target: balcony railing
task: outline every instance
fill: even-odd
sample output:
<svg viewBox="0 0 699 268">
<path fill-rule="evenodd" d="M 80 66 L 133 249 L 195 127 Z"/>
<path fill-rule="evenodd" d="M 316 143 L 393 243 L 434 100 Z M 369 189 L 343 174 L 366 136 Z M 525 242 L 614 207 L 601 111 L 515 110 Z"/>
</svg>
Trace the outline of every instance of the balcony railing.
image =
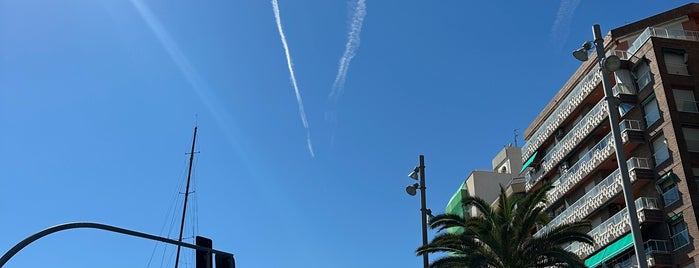
<svg viewBox="0 0 699 268">
<path fill-rule="evenodd" d="M 600 164 L 609 156 L 614 152 L 615 143 L 611 134 L 610 133 L 598 143 L 583 156 L 572 166 L 568 169 L 556 180 L 552 183 L 557 186 L 551 192 L 556 196 L 561 196 L 585 177 L 596 167 Z M 541 177 L 534 179 L 534 182 L 538 181 Z M 528 190 L 534 185 L 528 185 Z"/>
<path fill-rule="evenodd" d="M 617 169 L 583 196 L 567 208 L 562 213 L 558 215 L 544 227 L 537 232 L 534 236 L 538 236 L 560 225 L 566 224 L 578 221 L 583 219 L 592 212 L 608 201 L 613 197 L 622 192 L 622 179 L 620 171 Z M 645 158 L 639 158 L 633 157 L 626 162 L 630 170 L 637 169 L 652 169 L 650 161 Z M 547 199 L 550 201 L 560 198 L 547 193 Z M 631 183 L 636 180 L 635 176 L 631 176 Z"/>
<path fill-rule="evenodd" d="M 676 250 L 683 247 L 688 244 L 689 244 L 689 235 L 687 229 L 683 229 L 685 230 L 679 232 L 671 237 L 672 243 L 673 241 L 673 246 L 674 250 Z"/>
<path fill-rule="evenodd" d="M 582 119 L 560 140 L 558 144 L 547 153 L 543 158 L 541 166 L 544 174 L 551 170 L 583 140 L 601 123 L 608 117 L 608 106 L 605 100 L 602 100 L 590 110 L 586 116 Z"/>
<path fill-rule="evenodd" d="M 584 259 L 597 249 L 598 249 L 608 244 L 630 230 L 628 208 L 625 208 L 587 233 L 594 239 L 594 245 L 590 245 L 576 242 L 572 243 L 565 249 L 572 252 Z M 660 210 L 659 202 L 656 198 L 640 197 L 635 202 L 639 219 L 643 219 L 642 214 L 644 210 Z"/>
<path fill-rule="evenodd" d="M 542 144 L 548 137 L 558 129 L 560 125 L 573 111 L 597 86 L 601 81 L 601 75 L 599 71 L 599 66 L 595 65 L 593 68 L 575 87 L 561 102 L 538 129 L 534 133 L 527 141 L 522 148 L 522 155 L 523 161 L 526 161 Z"/>
<path fill-rule="evenodd" d="M 606 136 L 588 152 L 583 156 L 572 166 L 568 169 L 553 183 L 556 187 L 552 190 L 555 196 L 559 197 L 587 176 L 591 171 L 602 163 L 605 159 L 613 154 L 615 143 L 611 132 Z M 639 131 L 643 130 L 641 122 L 636 120 L 625 120 L 620 123 L 620 127 L 622 134 L 622 141 L 624 142 L 628 141 L 628 137 L 627 130 L 635 130 Z M 532 177 L 527 182 L 527 190 L 530 190 L 536 182 L 540 179 L 544 172 L 540 172 L 538 177 Z"/>
<path fill-rule="evenodd" d="M 558 127 L 562 121 L 566 119 L 570 114 L 600 82 L 601 78 L 598 65 L 593 68 L 585 77 L 561 103 L 527 141 L 522 148 L 522 155 L 523 161 L 526 161 Z M 652 36 L 667 38 L 699 41 L 699 31 L 674 30 L 662 28 L 649 27 L 645 29 L 626 51 L 610 51 L 606 53 L 616 55 L 623 59 L 630 59 L 645 42 Z M 650 79 L 649 72 L 642 77 L 639 77 L 638 84 L 645 85 Z"/>
<path fill-rule="evenodd" d="M 644 242 L 644 247 L 648 264 L 648 267 L 652 267 L 652 264 L 656 261 L 653 258 L 653 254 L 666 254 L 670 252 L 667 240 L 650 239 Z M 618 256 L 606 262 L 610 267 L 621 268 L 634 268 L 639 267 L 636 259 L 634 250 L 629 252 Z"/>
<path fill-rule="evenodd" d="M 668 29 L 662 28 L 648 27 L 643 31 L 635 41 L 631 44 L 629 48 L 625 54 L 626 57 L 622 57 L 622 59 L 628 59 L 637 52 L 638 49 L 652 36 L 665 38 L 678 39 L 688 40 L 695 41 L 699 41 L 699 31 L 675 30 Z M 616 55 L 621 57 L 619 53 Z"/>
</svg>

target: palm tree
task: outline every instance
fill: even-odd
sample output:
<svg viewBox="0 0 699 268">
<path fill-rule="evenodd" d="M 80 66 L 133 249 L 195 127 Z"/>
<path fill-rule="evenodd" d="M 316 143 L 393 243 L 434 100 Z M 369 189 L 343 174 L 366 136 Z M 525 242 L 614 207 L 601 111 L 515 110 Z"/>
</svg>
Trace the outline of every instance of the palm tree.
<svg viewBox="0 0 699 268">
<path fill-rule="evenodd" d="M 502 186 L 497 206 L 493 208 L 481 198 L 469 196 L 462 200 L 463 207 L 475 207 L 482 214 L 476 217 L 467 218 L 454 214 L 443 214 L 433 217 L 430 221 L 430 228 L 438 230 L 439 234 L 428 244 L 417 249 L 418 255 L 440 252 L 449 254 L 431 263 L 430 268 L 515 268 L 559 266 L 568 267 L 585 267 L 584 262 L 574 253 L 564 250 L 562 247 L 572 242 L 593 243 L 593 239 L 582 230 L 591 226 L 588 220 L 558 226 L 540 235 L 534 236 L 533 232 L 536 226 L 543 226 L 550 221 L 542 204 L 546 203 L 546 192 L 553 188 L 550 183 L 546 185 L 524 196 L 513 195 L 508 198 Z M 456 233 L 444 232 L 447 228 L 460 227 L 464 230 Z"/>
</svg>

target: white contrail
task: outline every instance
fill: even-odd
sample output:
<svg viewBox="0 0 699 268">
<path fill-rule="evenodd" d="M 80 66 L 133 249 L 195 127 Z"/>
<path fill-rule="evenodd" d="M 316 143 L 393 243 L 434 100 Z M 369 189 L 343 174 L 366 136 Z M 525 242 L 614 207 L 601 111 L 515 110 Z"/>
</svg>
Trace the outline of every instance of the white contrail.
<svg viewBox="0 0 699 268">
<path fill-rule="evenodd" d="M 283 31 L 278 4 L 277 0 L 272 0 L 273 9 L 278 30 L 285 53 L 291 81 L 295 92 L 298 106 L 302 123 L 306 131 L 306 136 L 307 146 L 310 153 L 313 158 L 314 154 L 310 133 L 310 129 L 306 116 L 303 103 L 297 83 L 294 72 L 291 58 L 287 42 Z"/>
<path fill-rule="evenodd" d="M 348 39 L 346 44 L 344 53 L 339 61 L 339 66 L 337 74 L 331 89 L 331 92 L 328 98 L 334 103 L 342 95 L 346 78 L 351 60 L 353 59 L 360 44 L 360 35 L 364 19 L 367 14 L 365 0 L 358 0 L 355 7 L 348 35 Z"/>
<path fill-rule="evenodd" d="M 551 33 L 551 40 L 556 50 L 560 51 L 569 35 L 570 27 L 571 22 L 576 9 L 582 0 L 562 0 L 560 5 L 554 22 L 552 26 Z"/>
</svg>

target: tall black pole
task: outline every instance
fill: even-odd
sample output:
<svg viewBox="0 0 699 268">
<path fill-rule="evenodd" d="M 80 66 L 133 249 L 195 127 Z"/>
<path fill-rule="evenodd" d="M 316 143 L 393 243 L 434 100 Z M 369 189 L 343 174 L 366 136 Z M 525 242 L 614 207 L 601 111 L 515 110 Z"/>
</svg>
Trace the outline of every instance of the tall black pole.
<svg viewBox="0 0 699 268">
<path fill-rule="evenodd" d="M 189 192 L 190 186 L 191 174 L 193 162 L 197 130 L 197 128 L 195 125 L 192 144 L 190 154 L 190 155 L 187 180 L 185 193 L 184 204 L 182 215 L 178 241 L 182 243 L 183 237 L 183 232 L 185 221 L 186 212 Z M 175 268 L 178 268 L 179 258 L 181 250 L 181 246 L 178 244 L 175 263 Z"/>
<path fill-rule="evenodd" d="M 426 190 L 425 181 L 425 172 L 424 155 L 419 155 L 419 166 L 420 178 L 419 187 L 421 195 L 421 213 L 422 233 L 422 237 L 423 247 L 427 245 L 428 241 L 427 234 L 427 216 L 426 197 L 425 188 Z M 428 254 L 426 252 L 423 256 L 423 264 L 424 268 L 428 268 L 429 264 Z"/>
<path fill-rule="evenodd" d="M 648 268 L 642 240 L 642 235 L 632 190 L 626 158 L 623 149 L 623 143 L 618 118 L 617 104 L 615 102 L 609 77 L 610 71 L 606 70 L 604 64 L 606 56 L 605 57 L 604 41 L 601 30 L 600 25 L 596 24 L 593 27 L 593 34 L 598 63 L 602 77 L 602 82 L 607 104 L 611 131 L 615 142 L 615 152 L 620 174 L 621 172 L 623 194 L 629 217 L 629 223 L 633 240 L 634 251 L 636 256 L 636 260 L 639 268 Z"/>
</svg>

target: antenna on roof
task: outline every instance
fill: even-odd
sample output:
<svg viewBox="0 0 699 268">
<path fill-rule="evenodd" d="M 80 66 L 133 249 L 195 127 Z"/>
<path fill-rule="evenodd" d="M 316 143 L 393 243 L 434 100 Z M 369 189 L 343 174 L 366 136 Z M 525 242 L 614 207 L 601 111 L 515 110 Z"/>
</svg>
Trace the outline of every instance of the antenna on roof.
<svg viewBox="0 0 699 268">
<path fill-rule="evenodd" d="M 514 143 L 515 147 L 518 147 L 517 141 L 518 135 L 517 131 L 519 130 L 516 127 L 514 130 Z"/>
</svg>

